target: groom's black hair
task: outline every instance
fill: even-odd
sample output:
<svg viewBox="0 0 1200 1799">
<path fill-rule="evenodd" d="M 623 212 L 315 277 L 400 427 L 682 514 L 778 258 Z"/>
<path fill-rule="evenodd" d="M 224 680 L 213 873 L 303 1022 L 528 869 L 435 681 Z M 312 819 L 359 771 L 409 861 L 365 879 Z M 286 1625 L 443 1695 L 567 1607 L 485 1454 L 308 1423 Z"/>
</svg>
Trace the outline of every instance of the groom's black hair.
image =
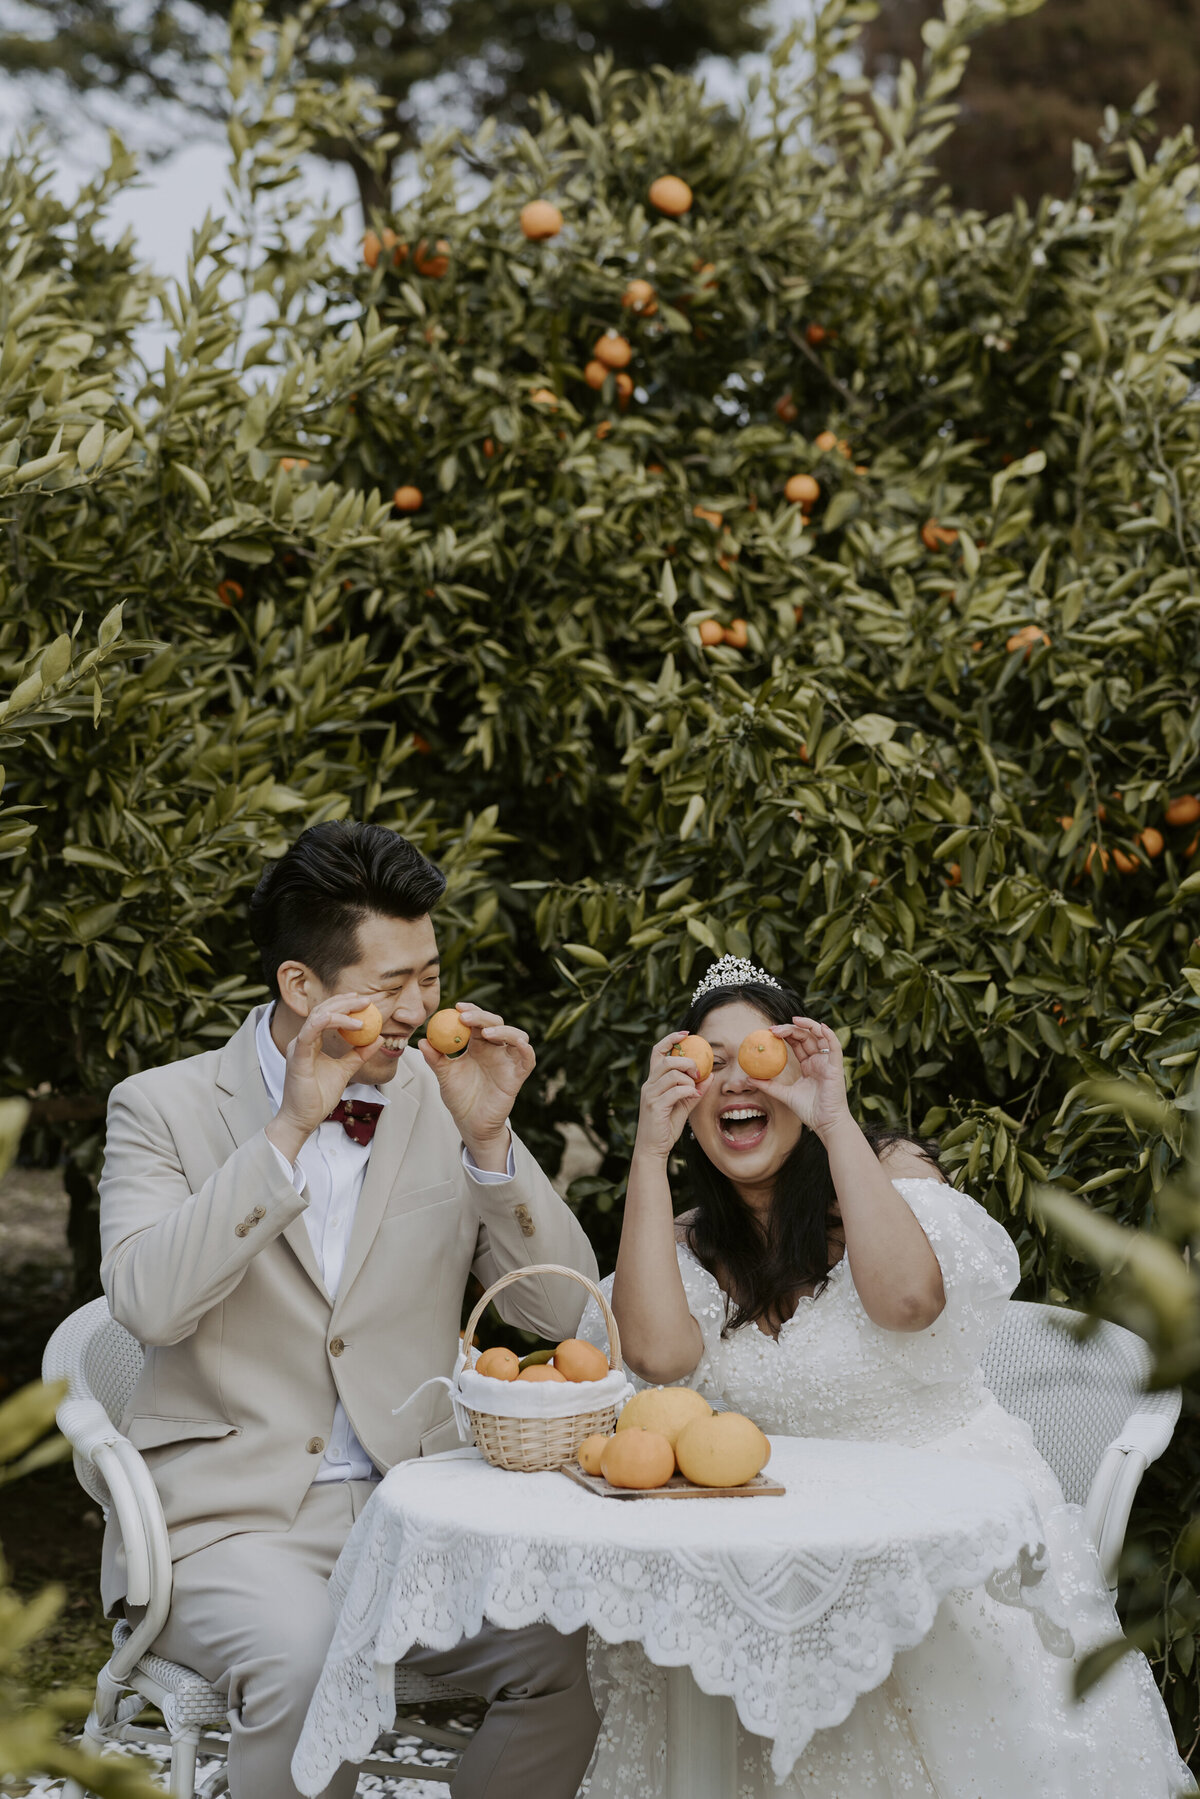
<svg viewBox="0 0 1200 1799">
<path fill-rule="evenodd" d="M 797 1289 L 811 1288 L 815 1296 L 825 1288 L 832 1265 L 828 1243 L 842 1241 L 836 1194 L 826 1150 L 815 1132 L 805 1128 L 779 1173 L 765 1233 L 728 1178 L 712 1164 L 692 1132 L 685 1133 L 684 1151 L 688 1189 L 697 1209 L 685 1228 L 688 1245 L 729 1297 L 723 1335 L 753 1322 L 775 1336 L 794 1309 Z M 677 1027 L 703 1036 L 703 1019 L 718 1006 L 744 1000 L 772 1023 L 789 1023 L 793 1017 L 810 1015 L 797 992 L 787 987 L 749 981 L 712 988 L 695 1000 Z M 863 1125 L 864 1134 L 878 1155 L 895 1143 L 909 1144 L 937 1168 L 937 1144 L 894 1127 Z"/>
<path fill-rule="evenodd" d="M 330 821 L 306 829 L 280 860 L 267 865 L 249 901 L 250 929 L 261 956 L 264 977 L 274 997 L 279 998 L 277 970 L 284 961 L 303 962 L 327 986 L 358 959 L 358 926 L 372 913 L 413 922 L 431 912 L 446 890 L 446 876 L 401 834 L 378 825 Z"/>
</svg>

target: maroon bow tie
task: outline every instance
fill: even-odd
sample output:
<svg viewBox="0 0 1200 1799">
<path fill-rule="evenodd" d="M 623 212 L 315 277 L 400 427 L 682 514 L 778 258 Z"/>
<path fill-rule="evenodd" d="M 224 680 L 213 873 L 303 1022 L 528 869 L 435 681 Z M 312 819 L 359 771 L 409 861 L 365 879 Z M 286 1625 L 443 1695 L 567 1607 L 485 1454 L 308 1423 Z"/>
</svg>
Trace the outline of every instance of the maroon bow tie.
<svg viewBox="0 0 1200 1799">
<path fill-rule="evenodd" d="M 379 1116 L 383 1110 L 382 1104 L 342 1099 L 327 1116 L 326 1122 L 340 1122 L 351 1139 L 361 1145 L 369 1144 L 374 1134 Z"/>
</svg>

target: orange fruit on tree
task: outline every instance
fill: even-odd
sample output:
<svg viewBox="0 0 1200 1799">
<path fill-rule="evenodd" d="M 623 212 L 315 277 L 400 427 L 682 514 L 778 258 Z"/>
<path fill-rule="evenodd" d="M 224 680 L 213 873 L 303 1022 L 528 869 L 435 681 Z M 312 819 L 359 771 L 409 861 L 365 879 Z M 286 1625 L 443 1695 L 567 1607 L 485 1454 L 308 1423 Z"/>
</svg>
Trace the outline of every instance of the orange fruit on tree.
<svg viewBox="0 0 1200 1799">
<path fill-rule="evenodd" d="M 634 278 L 628 282 L 622 298 L 622 306 L 631 309 L 641 317 L 652 317 L 658 312 L 658 307 L 656 291 L 650 282 L 642 278 Z"/>
<path fill-rule="evenodd" d="M 561 1342 L 555 1348 L 550 1365 L 556 1369 L 570 1382 L 590 1382 L 605 1379 L 611 1371 L 608 1357 L 597 1345 L 572 1337 Z"/>
<path fill-rule="evenodd" d="M 619 370 L 627 367 L 632 358 L 632 347 L 627 338 L 616 332 L 611 330 L 602 334 L 597 340 L 593 349 L 593 356 L 608 369 Z"/>
<path fill-rule="evenodd" d="M 531 402 L 548 406 L 553 410 L 557 409 L 558 397 L 551 389 L 540 387 L 531 392 L 529 397 Z"/>
<path fill-rule="evenodd" d="M 423 504 L 423 493 L 416 485 L 406 484 L 397 488 L 394 493 L 393 504 L 396 509 L 402 512 L 411 513 L 420 509 Z"/>
<path fill-rule="evenodd" d="M 1164 814 L 1166 823 L 1170 826 L 1190 825 L 1200 819 L 1200 798 L 1192 794 L 1185 794 L 1176 798 L 1169 803 Z"/>
<path fill-rule="evenodd" d="M 852 446 L 848 440 L 844 439 L 838 439 L 836 446 L 837 450 L 845 459 L 850 460 L 853 454 Z"/>
<path fill-rule="evenodd" d="M 495 446 L 492 439 L 489 437 L 483 440 L 482 449 L 485 458 L 492 459 L 495 454 Z"/>
<path fill-rule="evenodd" d="M 817 347 L 824 342 L 828 334 L 827 329 L 814 321 L 805 328 L 805 337 L 810 346 Z"/>
<path fill-rule="evenodd" d="M 936 518 L 930 518 L 920 528 L 920 539 L 928 550 L 933 551 L 951 547 L 957 540 L 958 534 L 956 529 L 940 525 Z"/>
<path fill-rule="evenodd" d="M 424 755 L 428 755 L 432 753 L 432 748 L 427 739 L 418 732 L 414 732 L 411 739 L 414 750 L 418 753 Z"/>
<path fill-rule="evenodd" d="M 962 877 L 961 864 L 952 861 L 948 866 L 948 875 L 946 881 L 947 886 L 953 888 L 961 885 Z"/>
<path fill-rule="evenodd" d="M 609 371 L 607 367 L 597 359 L 592 359 L 587 362 L 584 369 L 584 378 L 586 382 L 592 389 L 597 390 L 603 387 L 604 382 L 607 378 Z"/>
<path fill-rule="evenodd" d="M 717 621 L 709 619 L 701 622 L 699 628 L 699 635 L 701 643 L 710 647 L 723 643 L 725 635 L 724 627 Z"/>
<path fill-rule="evenodd" d="M 1113 848 L 1112 855 L 1113 861 L 1117 869 L 1124 874 L 1134 873 L 1140 865 L 1136 857 L 1130 856 L 1117 847 Z"/>
<path fill-rule="evenodd" d="M 627 407 L 634 391 L 634 381 L 625 371 L 618 371 L 614 378 L 619 408 L 623 410 Z"/>
<path fill-rule="evenodd" d="M 439 278 L 445 275 L 449 267 L 450 243 L 446 240 L 440 238 L 432 249 L 427 240 L 421 240 L 417 245 L 414 257 L 414 267 L 419 274 L 433 278 Z"/>
<path fill-rule="evenodd" d="M 784 489 L 787 500 L 805 507 L 813 506 L 820 497 L 820 484 L 812 475 L 805 473 L 797 473 L 788 478 Z"/>
<path fill-rule="evenodd" d="M 1164 847 L 1164 839 L 1161 832 L 1154 827 L 1146 827 L 1135 840 L 1149 858 L 1153 859 L 1162 854 Z"/>
<path fill-rule="evenodd" d="M 782 422 L 790 424 L 794 422 L 798 416 L 798 408 L 790 391 L 781 395 L 774 404 L 773 409 Z"/>
<path fill-rule="evenodd" d="M 610 1485 L 631 1490 L 647 1490 L 664 1486 L 674 1476 L 676 1463 L 675 1450 L 668 1438 L 660 1433 L 631 1428 L 617 1433 L 607 1441 L 601 1457 L 601 1470 Z"/>
<path fill-rule="evenodd" d="M 368 230 L 365 234 L 362 241 L 362 254 L 364 262 L 368 268 L 373 269 L 377 266 L 382 247 L 381 239 L 374 230 Z"/>
<path fill-rule="evenodd" d="M 509 1382 L 516 1380 L 519 1373 L 519 1359 L 511 1349 L 497 1346 L 484 1351 L 479 1357 L 474 1365 L 474 1372 L 487 1377 Z"/>
<path fill-rule="evenodd" d="M 398 239 L 397 235 L 391 228 L 385 228 L 381 235 L 383 248 L 392 252 L 393 265 L 397 267 L 401 266 L 408 256 L 408 245 Z"/>
<path fill-rule="evenodd" d="M 672 174 L 659 177 L 650 185 L 648 198 L 654 207 L 667 216 L 678 217 L 687 213 L 693 205 L 693 191 L 686 182 Z"/>
<path fill-rule="evenodd" d="M 585 1438 L 577 1453 L 577 1460 L 580 1467 L 585 1474 L 597 1476 L 602 1472 L 602 1454 L 611 1437 L 597 1433 Z"/>
<path fill-rule="evenodd" d="M 765 1026 L 752 1032 L 743 1039 L 738 1051 L 738 1061 L 743 1070 L 753 1078 L 768 1080 L 778 1076 L 787 1065 L 787 1045 Z"/>
<path fill-rule="evenodd" d="M 362 1021 L 357 1029 L 339 1028 L 338 1034 L 349 1044 L 354 1047 L 365 1047 L 375 1042 L 380 1035 L 383 1022 L 381 1013 L 374 1004 L 370 1002 L 358 1015 Z"/>
<path fill-rule="evenodd" d="M 837 447 L 838 439 L 832 431 L 827 430 L 820 433 L 815 440 L 815 445 L 817 449 L 823 452 L 833 451 Z"/>
<path fill-rule="evenodd" d="M 603 440 L 607 438 L 611 433 L 613 427 L 611 420 L 603 420 L 596 426 L 595 435 L 598 439 Z"/>
<path fill-rule="evenodd" d="M 1073 815 L 1061 815 L 1057 821 L 1064 832 L 1069 831 L 1073 826 L 1075 821 Z"/>
<path fill-rule="evenodd" d="M 714 1059 L 711 1047 L 706 1040 L 697 1035 L 692 1034 L 685 1037 L 674 1045 L 668 1053 L 672 1057 L 686 1057 L 696 1063 L 695 1080 L 699 1083 L 706 1079 L 712 1071 Z"/>
<path fill-rule="evenodd" d="M 549 1382 L 566 1383 L 566 1377 L 558 1370 L 548 1364 L 532 1364 L 521 1370 L 516 1378 L 521 1381 L 532 1383 Z"/>
<path fill-rule="evenodd" d="M 218 583 L 216 591 L 218 597 L 223 605 L 230 606 L 235 602 L 244 598 L 244 590 L 241 584 L 235 580 L 227 578 Z"/>
<path fill-rule="evenodd" d="M 744 618 L 733 619 L 724 634 L 724 642 L 731 647 L 742 649 L 746 648 L 748 644 L 748 624 Z"/>
<path fill-rule="evenodd" d="M 1024 648 L 1024 660 L 1028 662 L 1035 644 L 1040 642 L 1048 646 L 1051 641 L 1046 632 L 1036 625 L 1027 625 L 1006 639 L 1006 650 L 1011 653 Z M 1103 819 L 1104 813 L 1102 807 L 1098 813 Z"/>
<path fill-rule="evenodd" d="M 1085 858 L 1084 871 L 1090 874 L 1094 860 L 1098 854 L 1101 872 L 1107 872 L 1110 860 L 1108 850 L 1101 849 L 1094 839 L 1090 844 Z"/>
<path fill-rule="evenodd" d="M 693 507 L 693 516 L 707 522 L 715 529 L 720 529 L 723 524 L 723 514 L 717 511 L 698 504 Z"/>
<path fill-rule="evenodd" d="M 531 241 L 542 241 L 556 236 L 563 228 L 563 215 L 557 206 L 545 200 L 535 200 L 527 203 L 520 211 L 520 225 L 523 235 Z"/>
</svg>

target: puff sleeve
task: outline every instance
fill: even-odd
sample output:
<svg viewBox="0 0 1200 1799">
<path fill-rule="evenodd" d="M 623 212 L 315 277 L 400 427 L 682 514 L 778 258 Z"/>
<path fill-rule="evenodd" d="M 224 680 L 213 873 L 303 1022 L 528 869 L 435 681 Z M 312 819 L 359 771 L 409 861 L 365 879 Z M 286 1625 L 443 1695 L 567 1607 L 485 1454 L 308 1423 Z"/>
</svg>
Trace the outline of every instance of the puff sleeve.
<svg viewBox="0 0 1200 1799">
<path fill-rule="evenodd" d="M 923 1332 L 882 1332 L 892 1352 L 914 1381 L 924 1385 L 964 1380 L 973 1372 L 1002 1320 L 1008 1301 L 1020 1278 L 1019 1254 L 1005 1230 L 973 1199 L 944 1182 L 933 1178 L 900 1178 L 893 1182 L 923 1229 L 940 1266 L 946 1301 L 943 1311 Z"/>
</svg>

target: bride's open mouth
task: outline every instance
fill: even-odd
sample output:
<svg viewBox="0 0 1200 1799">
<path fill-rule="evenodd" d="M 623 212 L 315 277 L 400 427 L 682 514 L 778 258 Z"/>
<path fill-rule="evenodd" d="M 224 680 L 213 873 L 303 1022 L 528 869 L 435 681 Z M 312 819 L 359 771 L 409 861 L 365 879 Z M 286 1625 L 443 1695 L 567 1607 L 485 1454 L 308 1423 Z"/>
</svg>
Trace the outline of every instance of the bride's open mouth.
<svg viewBox="0 0 1200 1799">
<path fill-rule="evenodd" d="M 768 1115 L 761 1107 L 744 1105 L 736 1107 L 727 1107 L 718 1116 L 717 1122 L 719 1134 L 723 1142 L 733 1149 L 746 1150 L 755 1147 L 765 1138 L 769 1123 Z"/>
</svg>

